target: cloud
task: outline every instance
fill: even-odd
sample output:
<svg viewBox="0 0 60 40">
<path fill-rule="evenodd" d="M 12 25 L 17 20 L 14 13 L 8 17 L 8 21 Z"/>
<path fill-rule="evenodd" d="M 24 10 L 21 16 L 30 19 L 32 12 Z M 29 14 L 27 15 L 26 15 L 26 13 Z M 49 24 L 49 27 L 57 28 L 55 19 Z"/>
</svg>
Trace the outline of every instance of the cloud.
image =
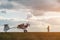
<svg viewBox="0 0 60 40">
<path fill-rule="evenodd" d="M 3 1 L 5 0 L 0 0 L 1 4 L 0 2 L 0 9 L 10 9 L 14 10 L 25 9 L 30 9 L 34 12 L 31 12 L 36 15 L 43 15 L 44 10 L 45 11 L 60 11 L 60 4 L 59 0 L 7 0 Z M 42 10 L 43 12 L 41 12 Z"/>
<path fill-rule="evenodd" d="M 46 10 L 50 9 L 49 10 L 53 8 L 55 9 L 55 8 L 59 7 L 59 3 L 58 0 L 9 0 L 19 4 L 21 4 L 27 7 L 28 8 L 36 9 L 40 10 L 41 9 Z"/>
<path fill-rule="evenodd" d="M 13 7 L 13 5 L 11 4 L 1 4 L 0 7 L 0 9 L 12 9 Z"/>
<path fill-rule="evenodd" d="M 45 11 L 60 11 L 60 4 L 59 0 L 7 0 L 3 1 L 5 0 L 0 0 L 1 4 L 0 2 L 0 9 L 12 9 L 16 10 L 21 9 L 30 9 L 34 11 L 32 13 L 36 15 L 45 15 L 42 13 Z M 42 10 L 43 12 L 41 12 Z"/>
<path fill-rule="evenodd" d="M 6 6 L 3 6 L 3 9 L 5 7 L 6 8 L 7 7 L 9 9 L 12 8 L 12 4 L 11 3 L 14 3 L 13 6 L 17 8 L 20 8 L 19 6 L 23 6 L 27 8 L 36 9 L 36 10 L 41 10 L 42 9 L 42 10 L 51 10 L 53 8 L 53 9 L 59 8 L 59 3 L 58 0 L 6 0 L 4 1 L 4 0 L 3 1 L 5 3 L 5 1 L 7 1 L 7 3 L 10 3 L 9 5 L 8 4 L 6 4 Z M 18 4 L 18 6 L 16 5 L 16 6 L 14 6 L 15 4 Z M 3 3 L 2 5 L 4 5 Z M 8 6 L 8 7 L 7 6 Z M 17 7 L 16 7 L 17 6 Z M 22 8 L 22 7 L 21 8 Z"/>
<path fill-rule="evenodd" d="M 17 10 L 23 8 L 24 9 L 25 8 L 33 10 L 33 12 L 32 13 L 36 15 L 43 15 L 43 12 L 38 12 L 42 10 L 43 11 L 60 11 L 60 4 L 59 0 L 8 0 L 8 2 L 12 3 L 14 6 L 14 8 L 12 8 Z"/>
<path fill-rule="evenodd" d="M 27 18 L 26 20 L 27 14 L 25 13 L 29 13 L 28 10 L 20 9 L 20 11 L 16 10 L 18 11 L 12 10 L 8 10 L 7 9 L 6 14 L 2 14 L 2 12 L 0 12 L 0 25 L 8 24 L 11 25 L 16 25 L 14 24 L 18 25 L 18 24 L 27 22 Z M 1 10 L 0 9 L 0 11 L 1 11 Z"/>
<path fill-rule="evenodd" d="M 26 23 L 27 21 L 23 19 L 13 18 L 8 18 L 1 16 L 0 17 L 0 26 L 4 25 L 5 24 L 9 24 L 11 26 L 17 25 L 22 23 Z"/>
<path fill-rule="evenodd" d="M 54 25 L 60 25 L 60 17 L 54 17 L 56 18 L 51 18 L 47 20 L 46 21 L 51 24 Z"/>
<path fill-rule="evenodd" d="M 9 0 L 7 1 L 11 1 L 13 0 Z"/>
</svg>

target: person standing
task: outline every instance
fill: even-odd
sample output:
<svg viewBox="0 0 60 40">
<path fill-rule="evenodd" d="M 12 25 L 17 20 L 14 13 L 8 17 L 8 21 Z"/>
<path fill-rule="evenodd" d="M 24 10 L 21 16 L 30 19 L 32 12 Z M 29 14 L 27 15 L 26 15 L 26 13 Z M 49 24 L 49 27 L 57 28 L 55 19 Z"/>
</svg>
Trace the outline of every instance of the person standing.
<svg viewBox="0 0 60 40">
<path fill-rule="evenodd" d="M 50 27 L 48 25 L 47 29 L 49 33 L 50 31 Z"/>
</svg>

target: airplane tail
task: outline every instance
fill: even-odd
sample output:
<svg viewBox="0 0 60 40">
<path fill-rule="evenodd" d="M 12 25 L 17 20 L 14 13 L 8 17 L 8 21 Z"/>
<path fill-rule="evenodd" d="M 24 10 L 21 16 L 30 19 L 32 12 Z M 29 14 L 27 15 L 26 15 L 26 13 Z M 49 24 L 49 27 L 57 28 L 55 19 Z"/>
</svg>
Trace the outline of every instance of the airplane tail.
<svg viewBox="0 0 60 40">
<path fill-rule="evenodd" d="M 8 25 L 9 24 L 4 24 L 4 31 L 6 32 L 10 29 Z"/>
</svg>

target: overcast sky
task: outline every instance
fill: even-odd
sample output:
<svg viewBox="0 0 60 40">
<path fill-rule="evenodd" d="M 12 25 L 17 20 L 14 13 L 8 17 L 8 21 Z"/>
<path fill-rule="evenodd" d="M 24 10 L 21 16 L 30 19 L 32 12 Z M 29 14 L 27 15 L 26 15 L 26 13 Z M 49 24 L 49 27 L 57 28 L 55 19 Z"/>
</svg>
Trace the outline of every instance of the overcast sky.
<svg viewBox="0 0 60 40">
<path fill-rule="evenodd" d="M 33 19 L 31 22 L 32 25 L 32 21 L 34 21 L 34 17 L 35 19 L 37 18 L 37 19 L 40 19 L 39 23 L 41 21 L 42 22 L 43 21 L 43 23 L 41 23 L 42 24 L 44 23 L 44 24 L 49 23 L 46 25 L 51 24 L 51 25 L 60 25 L 60 21 L 59 20 L 60 20 L 60 0 L 0 0 L 0 25 L 2 25 L 7 23 L 11 25 L 15 25 L 15 24 L 22 23 L 23 20 L 25 22 L 26 19 L 27 19 L 27 16 L 32 17 Z M 35 16 L 37 16 L 38 15 L 38 17 L 35 18 Z M 40 24 L 38 23 L 39 25 L 38 26 L 40 26 Z M 37 21 L 35 22 L 37 24 Z M 39 28 L 39 27 L 36 27 Z M 33 17 L 32 16 L 33 16 Z M 45 23 L 44 22 L 45 22 Z"/>
<path fill-rule="evenodd" d="M 7 19 L 7 18 L 16 18 L 18 19 L 23 17 L 23 20 L 25 18 L 26 14 L 28 14 L 29 12 L 36 15 L 39 15 L 41 16 L 41 15 L 44 15 L 44 13 L 45 11 L 55 11 L 56 12 L 56 11 L 60 11 L 60 1 L 59 0 L 0 0 L 0 15 L 2 18 L 6 18 Z M 50 15 L 51 12 L 47 14 Z M 17 14 L 18 13 L 18 14 Z M 52 14 L 51 14 L 52 15 Z"/>
<path fill-rule="evenodd" d="M 31 9 L 33 12 L 32 13 L 36 15 L 40 15 L 40 11 L 60 11 L 60 1 L 59 0 L 0 0 L 0 9 L 20 10 L 19 9 Z M 38 12 L 38 13 L 37 12 Z M 37 13 L 37 14 L 36 14 Z"/>
<path fill-rule="evenodd" d="M 30 8 L 38 10 L 57 10 L 55 9 L 59 10 L 60 6 L 60 1 L 58 0 L 0 0 L 0 9 L 15 9 L 26 8 Z"/>
<path fill-rule="evenodd" d="M 60 11 L 60 1 L 59 0 L 0 0 L 0 19 L 9 19 L 10 18 L 12 19 L 15 18 L 15 19 L 19 19 L 20 18 L 21 19 L 23 17 L 23 19 L 27 17 L 25 17 L 28 13 L 31 13 L 36 15 L 40 15 L 41 16 L 41 15 L 44 15 L 44 12 L 46 12 L 46 11 L 54 11 L 57 12 L 57 11 Z M 51 12 L 47 14 L 50 15 Z M 52 15 L 52 14 L 51 14 Z M 54 15 L 54 14 L 53 15 Z"/>
</svg>

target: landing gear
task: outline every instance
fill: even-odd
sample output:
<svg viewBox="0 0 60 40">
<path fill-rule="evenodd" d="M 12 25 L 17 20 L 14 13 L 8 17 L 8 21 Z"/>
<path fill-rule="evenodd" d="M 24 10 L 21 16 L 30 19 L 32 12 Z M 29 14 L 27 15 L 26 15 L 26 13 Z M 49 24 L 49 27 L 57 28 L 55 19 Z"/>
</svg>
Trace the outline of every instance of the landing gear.
<svg viewBox="0 0 60 40">
<path fill-rule="evenodd" d="M 26 31 L 28 30 L 24 30 L 24 33 L 28 32 Z"/>
</svg>

